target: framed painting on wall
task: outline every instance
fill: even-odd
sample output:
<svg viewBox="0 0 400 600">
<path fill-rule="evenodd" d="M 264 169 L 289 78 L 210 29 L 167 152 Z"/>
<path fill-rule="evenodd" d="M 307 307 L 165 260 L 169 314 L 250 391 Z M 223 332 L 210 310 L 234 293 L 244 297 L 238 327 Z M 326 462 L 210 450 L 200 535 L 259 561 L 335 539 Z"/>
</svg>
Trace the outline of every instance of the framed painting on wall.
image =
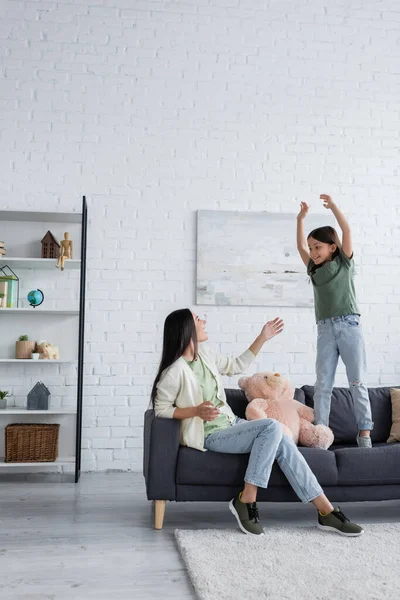
<svg viewBox="0 0 400 600">
<path fill-rule="evenodd" d="M 196 301 L 197 305 L 284 306 L 313 307 L 313 289 L 304 265 L 297 251 L 296 242 L 296 215 L 280 213 L 200 210 L 197 214 L 197 256 Z M 332 213 L 326 214 L 309 214 L 304 222 L 306 236 L 314 228 L 326 225 L 336 226 Z"/>
</svg>

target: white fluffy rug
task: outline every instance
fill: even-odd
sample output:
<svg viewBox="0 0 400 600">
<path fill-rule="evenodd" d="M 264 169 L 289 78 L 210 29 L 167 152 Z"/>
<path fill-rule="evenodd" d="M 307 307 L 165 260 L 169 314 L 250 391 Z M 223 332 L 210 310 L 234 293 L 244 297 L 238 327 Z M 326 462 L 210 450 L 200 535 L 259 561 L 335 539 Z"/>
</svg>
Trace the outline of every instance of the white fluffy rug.
<svg viewBox="0 0 400 600">
<path fill-rule="evenodd" d="M 176 530 L 175 537 L 199 600 L 261 600 L 400 600 L 400 524 L 375 524 L 366 526 L 365 534 L 358 538 L 345 538 L 333 533 L 322 532 L 314 527 L 265 528 L 265 535 L 260 538 L 254 538 L 232 530 Z"/>
</svg>

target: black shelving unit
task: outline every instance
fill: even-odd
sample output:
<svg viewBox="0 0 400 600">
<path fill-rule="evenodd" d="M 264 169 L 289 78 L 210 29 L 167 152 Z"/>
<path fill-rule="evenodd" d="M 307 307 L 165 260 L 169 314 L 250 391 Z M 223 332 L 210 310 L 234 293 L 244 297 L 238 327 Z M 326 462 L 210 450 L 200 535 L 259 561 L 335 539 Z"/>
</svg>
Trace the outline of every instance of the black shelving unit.
<svg viewBox="0 0 400 600">
<path fill-rule="evenodd" d="M 86 197 L 83 195 L 82 208 L 81 243 L 81 260 L 80 283 L 79 314 L 79 330 L 78 353 L 77 411 L 76 426 L 76 445 L 75 468 L 75 483 L 79 480 L 81 468 L 82 426 L 83 390 L 84 368 L 84 343 L 85 321 L 86 276 L 87 233 L 87 206 Z"/>
<path fill-rule="evenodd" d="M 86 197 L 82 196 L 82 212 L 60 213 L 56 212 L 0 210 L 0 223 L 12 222 L 29 223 L 38 223 L 69 224 L 80 225 L 80 239 L 81 243 L 80 260 L 74 260 L 66 261 L 65 269 L 80 269 L 79 284 L 79 297 L 78 302 L 79 310 L 38 308 L 34 310 L 19 305 L 14 308 L 0 308 L 0 320 L 4 319 L 8 315 L 31 315 L 34 319 L 49 315 L 75 315 L 79 318 L 78 333 L 77 388 L 77 396 L 76 409 L 63 408 L 40 412 L 30 411 L 17 407 L 13 407 L 0 411 L 0 416 L 29 415 L 38 419 L 37 415 L 65 415 L 76 416 L 75 441 L 71 440 L 70 450 L 65 459 L 60 458 L 58 462 L 37 464 L 25 463 L 0 463 L 0 467 L 36 467 L 41 466 L 45 467 L 70 465 L 74 465 L 74 476 L 75 482 L 79 481 L 81 469 L 82 425 L 84 370 L 85 320 L 86 283 L 86 265 L 88 214 Z M 54 259 L 44 259 L 28 257 L 7 256 L 0 257 L 0 268 L 6 264 L 16 269 L 55 269 Z M 7 363 L 38 364 L 34 360 L 17 360 L 13 358 L 0 358 L 0 369 L 7 368 Z M 73 362 L 77 364 L 75 360 L 46 361 L 46 368 L 51 369 L 51 365 L 57 362 L 66 363 Z M 75 449 L 75 456 L 71 455 Z M 5 468 L 4 473 L 9 469 Z"/>
</svg>

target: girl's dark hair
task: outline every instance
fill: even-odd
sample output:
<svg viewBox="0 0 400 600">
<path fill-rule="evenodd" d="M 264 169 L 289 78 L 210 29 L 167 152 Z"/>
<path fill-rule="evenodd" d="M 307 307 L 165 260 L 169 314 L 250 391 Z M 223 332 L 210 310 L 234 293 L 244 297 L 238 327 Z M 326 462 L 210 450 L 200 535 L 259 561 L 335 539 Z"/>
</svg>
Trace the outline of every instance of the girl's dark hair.
<svg viewBox="0 0 400 600">
<path fill-rule="evenodd" d="M 195 357 L 197 357 L 198 347 L 197 334 L 193 314 L 189 309 L 185 308 L 174 311 L 167 316 L 164 323 L 163 346 L 162 355 L 158 371 L 152 387 L 151 398 L 153 406 L 154 407 L 157 390 L 157 385 L 160 379 L 162 372 L 180 358 L 193 339 Z"/>
<path fill-rule="evenodd" d="M 307 240 L 311 237 L 318 241 L 322 243 L 331 244 L 335 244 L 337 247 L 336 251 L 333 253 L 332 257 L 335 258 L 342 254 L 342 247 L 340 239 L 337 232 L 333 227 L 329 226 L 324 226 L 315 229 L 308 234 Z M 313 267 L 311 270 L 311 274 L 316 273 L 314 272 L 323 265 L 313 265 Z"/>
</svg>

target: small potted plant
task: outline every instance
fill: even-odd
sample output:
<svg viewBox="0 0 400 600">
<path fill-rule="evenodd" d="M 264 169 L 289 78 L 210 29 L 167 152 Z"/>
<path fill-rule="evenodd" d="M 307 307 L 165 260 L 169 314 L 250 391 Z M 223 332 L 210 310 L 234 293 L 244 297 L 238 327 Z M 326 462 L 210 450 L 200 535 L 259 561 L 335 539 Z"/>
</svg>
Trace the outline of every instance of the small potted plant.
<svg viewBox="0 0 400 600">
<path fill-rule="evenodd" d="M 7 403 L 7 397 L 10 395 L 8 391 L 0 391 L 0 409 L 6 409 Z"/>
<path fill-rule="evenodd" d="M 35 341 L 29 341 L 28 336 L 26 335 L 21 335 L 16 343 L 16 359 L 31 359 L 32 352 L 34 352 L 35 348 Z"/>
</svg>

